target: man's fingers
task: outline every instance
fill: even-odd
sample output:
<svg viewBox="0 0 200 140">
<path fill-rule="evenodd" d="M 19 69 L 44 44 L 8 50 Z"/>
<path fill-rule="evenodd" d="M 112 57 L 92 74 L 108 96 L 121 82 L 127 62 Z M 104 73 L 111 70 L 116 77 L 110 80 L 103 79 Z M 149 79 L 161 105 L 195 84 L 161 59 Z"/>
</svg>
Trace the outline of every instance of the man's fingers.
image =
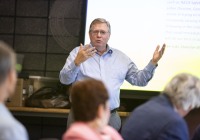
<svg viewBox="0 0 200 140">
<path fill-rule="evenodd" d="M 162 56 L 165 50 L 166 45 L 164 43 L 163 45 L 159 52 Z"/>
<path fill-rule="evenodd" d="M 166 44 L 163 44 L 162 48 L 160 49 L 160 45 L 157 45 L 156 50 L 155 51 L 162 53 L 163 55 L 164 51 L 165 51 Z M 160 50 L 159 49 L 160 49 Z"/>
<path fill-rule="evenodd" d="M 90 45 L 88 44 L 84 46 L 83 49 L 85 51 L 89 49 L 90 47 Z"/>
<path fill-rule="evenodd" d="M 154 51 L 159 51 L 160 45 L 157 45 L 156 50 Z"/>
<path fill-rule="evenodd" d="M 91 52 L 97 49 L 95 47 L 91 47 L 87 49 L 86 52 Z"/>
<path fill-rule="evenodd" d="M 166 44 L 163 44 L 161 51 L 162 51 L 162 55 L 164 53 L 166 46 Z"/>
<path fill-rule="evenodd" d="M 95 56 L 93 55 L 97 52 L 96 48 L 95 50 L 92 50 L 88 52 L 87 51 L 87 55 L 90 57 Z"/>
<path fill-rule="evenodd" d="M 91 51 L 91 55 L 94 56 L 94 54 L 98 51 L 96 49 Z"/>
<path fill-rule="evenodd" d="M 80 45 L 80 52 L 82 55 L 82 56 L 86 58 L 86 59 L 92 57 L 97 51 L 95 47 L 92 47 L 88 44 L 84 46 L 81 44 Z"/>
<path fill-rule="evenodd" d="M 165 42 L 162 47 L 164 47 L 165 49 L 166 46 Z"/>
<path fill-rule="evenodd" d="M 81 42 L 80 44 L 80 48 L 82 51 L 83 46 Z"/>
</svg>

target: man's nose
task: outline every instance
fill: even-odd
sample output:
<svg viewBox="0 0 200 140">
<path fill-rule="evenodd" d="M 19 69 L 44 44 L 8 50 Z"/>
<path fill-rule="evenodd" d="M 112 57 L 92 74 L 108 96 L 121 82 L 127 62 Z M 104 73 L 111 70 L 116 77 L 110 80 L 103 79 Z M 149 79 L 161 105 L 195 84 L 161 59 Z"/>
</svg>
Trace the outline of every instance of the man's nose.
<svg viewBox="0 0 200 140">
<path fill-rule="evenodd" d="M 98 37 L 101 37 L 101 33 L 100 30 L 97 34 Z"/>
</svg>

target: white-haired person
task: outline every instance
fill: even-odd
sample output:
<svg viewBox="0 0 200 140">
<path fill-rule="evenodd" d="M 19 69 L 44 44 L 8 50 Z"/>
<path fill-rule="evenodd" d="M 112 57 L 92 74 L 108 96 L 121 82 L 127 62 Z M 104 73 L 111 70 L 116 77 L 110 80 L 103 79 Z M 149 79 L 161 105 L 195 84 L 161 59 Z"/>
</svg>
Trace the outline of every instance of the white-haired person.
<svg viewBox="0 0 200 140">
<path fill-rule="evenodd" d="M 1 41 L 0 42 L 0 140 L 26 140 L 28 139 L 28 135 L 26 130 L 22 124 L 15 119 L 6 107 L 4 103 L 14 92 L 16 84 L 17 78 L 16 74 L 15 65 L 16 57 L 14 52 L 8 45 Z"/>
<path fill-rule="evenodd" d="M 135 140 L 133 139 L 142 140 L 189 140 L 188 128 L 186 123 L 183 117 L 187 115 L 191 110 L 200 106 L 200 79 L 190 74 L 184 73 L 175 76 L 166 86 L 162 94 L 148 101 L 142 105 L 136 108 L 127 120 L 122 129 L 122 135 L 125 140 Z"/>
</svg>

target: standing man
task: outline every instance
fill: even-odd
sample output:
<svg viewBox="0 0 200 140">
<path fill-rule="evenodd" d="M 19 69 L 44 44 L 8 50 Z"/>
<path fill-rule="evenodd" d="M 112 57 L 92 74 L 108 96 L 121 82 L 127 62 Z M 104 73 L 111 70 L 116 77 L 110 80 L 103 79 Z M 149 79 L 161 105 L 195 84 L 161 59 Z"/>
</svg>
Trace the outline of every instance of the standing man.
<svg viewBox="0 0 200 140">
<path fill-rule="evenodd" d="M 16 120 L 11 114 L 5 106 L 4 103 L 8 98 L 8 97 L 14 93 L 16 82 L 17 81 L 15 67 L 15 54 L 4 42 L 0 41 L 0 140 L 27 140 L 28 138 L 27 132 L 26 131 L 23 125 Z"/>
<path fill-rule="evenodd" d="M 121 119 L 116 111 L 120 104 L 120 87 L 125 80 L 126 80 L 133 85 L 140 86 L 145 86 L 153 76 L 154 71 L 157 66 L 158 61 L 159 61 L 163 54 L 165 49 L 165 43 L 159 51 L 159 46 L 157 46 L 152 58 L 148 64 L 143 70 L 139 70 L 136 65 L 132 62 L 130 58 L 120 51 L 116 49 L 112 48 L 107 44 L 110 37 L 111 31 L 110 23 L 104 19 L 100 18 L 96 18 L 98 19 L 93 20 L 90 26 L 89 33 L 91 43 L 84 46 L 80 43 L 80 47 L 76 47 L 76 48 L 72 50 L 69 56 L 66 61 L 66 63 L 63 68 L 60 72 L 60 79 L 61 83 L 66 84 L 70 84 L 81 80 L 89 77 L 97 79 L 103 81 L 107 88 L 109 93 L 110 99 L 109 101 L 110 105 L 110 110 L 111 114 L 110 117 L 109 124 L 117 130 L 119 130 L 121 126 Z M 71 112 L 68 118 L 68 126 L 71 121 Z"/>
</svg>

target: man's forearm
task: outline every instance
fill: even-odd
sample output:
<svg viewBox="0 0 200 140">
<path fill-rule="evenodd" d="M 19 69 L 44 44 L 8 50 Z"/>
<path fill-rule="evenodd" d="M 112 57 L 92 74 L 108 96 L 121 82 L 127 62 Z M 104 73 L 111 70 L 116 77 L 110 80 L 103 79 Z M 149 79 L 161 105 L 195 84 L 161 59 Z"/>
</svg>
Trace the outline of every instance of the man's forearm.
<svg viewBox="0 0 200 140">
<path fill-rule="evenodd" d="M 65 64 L 65 65 L 61 71 L 60 72 L 59 79 L 60 77 L 60 82 L 64 84 L 68 85 L 74 82 L 77 76 L 79 70 L 79 66 L 76 66 L 73 61 L 72 63 L 68 65 L 69 64 Z"/>
</svg>

